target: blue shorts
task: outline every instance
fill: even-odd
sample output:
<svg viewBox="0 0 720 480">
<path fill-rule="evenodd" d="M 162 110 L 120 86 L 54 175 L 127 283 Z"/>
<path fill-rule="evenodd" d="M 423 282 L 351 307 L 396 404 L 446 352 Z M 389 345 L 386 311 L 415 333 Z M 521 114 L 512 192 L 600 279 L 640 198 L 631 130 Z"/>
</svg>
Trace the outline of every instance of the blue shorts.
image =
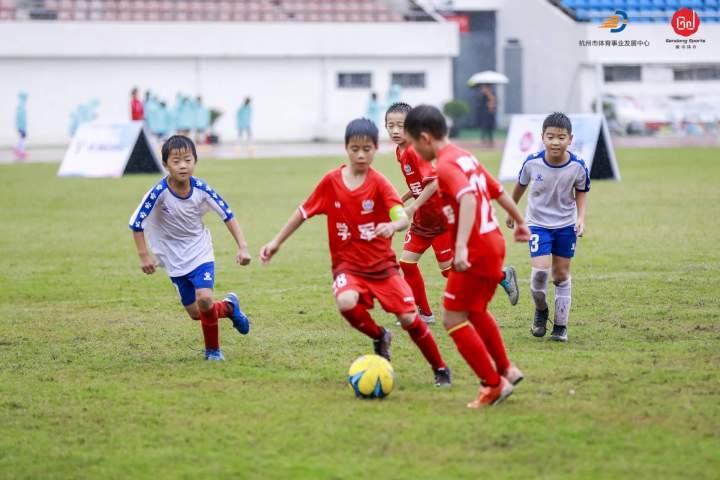
<svg viewBox="0 0 720 480">
<path fill-rule="evenodd" d="M 214 289 L 214 262 L 208 262 L 199 266 L 188 274 L 177 277 L 170 277 L 170 279 L 175 286 L 181 299 L 182 305 L 187 306 L 193 304 L 196 300 L 196 290 L 204 288 Z"/>
<path fill-rule="evenodd" d="M 551 229 L 534 226 L 530 226 L 531 236 L 529 243 L 531 257 L 545 256 L 550 254 L 568 258 L 573 258 L 577 239 L 574 224 L 560 229 Z"/>
</svg>

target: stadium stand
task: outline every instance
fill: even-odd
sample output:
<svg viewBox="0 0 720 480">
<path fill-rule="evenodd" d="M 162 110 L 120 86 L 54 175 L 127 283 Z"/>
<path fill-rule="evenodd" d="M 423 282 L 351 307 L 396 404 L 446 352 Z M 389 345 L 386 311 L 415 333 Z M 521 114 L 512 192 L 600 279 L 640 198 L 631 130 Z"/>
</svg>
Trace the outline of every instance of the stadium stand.
<svg viewBox="0 0 720 480">
<path fill-rule="evenodd" d="M 203 1 L 181 0 L 21 0 L 0 0 L 0 20 L 48 20 L 71 21 L 120 21 L 124 22 L 147 21 L 240 21 L 263 22 L 384 22 L 403 21 L 404 17 L 381 1 L 373 0 L 209 0 Z"/>
<path fill-rule="evenodd" d="M 577 20 L 584 22 L 601 23 L 612 13 L 616 10 L 622 10 L 626 11 L 631 22 L 646 23 L 664 23 L 669 22 L 673 15 L 679 8 L 688 7 L 696 11 L 702 22 L 713 23 L 720 23 L 720 0 L 557 0 L 553 2 L 570 14 Z"/>
</svg>

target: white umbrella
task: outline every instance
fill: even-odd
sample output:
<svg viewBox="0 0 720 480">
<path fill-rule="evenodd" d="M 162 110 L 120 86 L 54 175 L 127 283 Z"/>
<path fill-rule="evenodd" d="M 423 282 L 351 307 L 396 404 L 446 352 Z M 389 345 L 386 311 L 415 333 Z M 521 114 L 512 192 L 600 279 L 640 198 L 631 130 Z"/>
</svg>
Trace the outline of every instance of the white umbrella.
<svg viewBox="0 0 720 480">
<path fill-rule="evenodd" d="M 508 77 L 501 73 L 493 71 L 485 71 L 473 74 L 468 81 L 468 86 L 473 87 L 482 84 L 507 84 L 509 81 Z"/>
</svg>

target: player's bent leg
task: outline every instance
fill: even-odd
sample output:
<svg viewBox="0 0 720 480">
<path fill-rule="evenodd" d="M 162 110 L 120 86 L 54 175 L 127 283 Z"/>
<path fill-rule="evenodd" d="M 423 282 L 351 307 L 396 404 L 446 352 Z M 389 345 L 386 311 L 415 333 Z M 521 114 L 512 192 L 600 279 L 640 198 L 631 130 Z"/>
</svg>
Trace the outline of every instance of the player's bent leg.
<svg viewBox="0 0 720 480">
<path fill-rule="evenodd" d="M 192 320 L 200 320 L 200 310 L 198 306 L 197 302 L 195 302 L 189 305 L 185 305 L 184 307 Z"/>
<path fill-rule="evenodd" d="M 212 289 L 206 288 L 201 288 L 196 290 L 197 303 L 200 313 L 200 320 L 205 343 L 205 360 L 218 361 L 224 360 L 219 344 L 219 335 L 218 318 L 213 306 Z"/>
<path fill-rule="evenodd" d="M 390 347 L 392 336 L 390 332 L 377 324 L 370 315 L 367 308 L 360 301 L 360 295 L 357 290 L 347 289 L 337 294 L 336 299 L 337 307 L 341 314 L 348 322 L 352 327 L 369 337 L 373 340 L 375 353 L 384 357 L 389 361 L 391 356 L 390 351 Z"/>
<path fill-rule="evenodd" d="M 452 260 L 448 260 L 450 261 L 438 262 L 438 266 L 443 277 L 448 278 L 450 272 L 452 268 Z"/>
<path fill-rule="evenodd" d="M 230 318 L 233 324 L 233 327 L 240 333 L 244 335 L 248 334 L 250 329 L 250 321 L 243 311 L 241 310 L 238 296 L 233 292 L 229 292 L 222 302 L 215 302 L 214 306 L 219 318 Z"/>
<path fill-rule="evenodd" d="M 421 317 L 426 323 L 433 323 L 435 319 L 432 313 L 427 296 L 424 279 L 418 264 L 418 263 L 423 254 L 407 250 L 403 250 L 399 264 L 403 273 L 403 276 L 411 289 Z"/>
<path fill-rule="evenodd" d="M 439 387 L 451 386 L 451 374 L 441 355 L 437 344 L 430 330 L 427 325 L 416 312 L 397 314 L 398 321 L 407 332 L 432 368 L 435 376 L 435 385 Z"/>
<path fill-rule="evenodd" d="M 532 268 L 530 284 L 530 288 L 535 306 L 535 313 L 531 331 L 534 337 L 543 337 L 546 332 L 548 318 L 549 314 L 547 302 L 547 286 L 551 271 L 551 257 L 547 255 L 532 257 Z"/>
</svg>

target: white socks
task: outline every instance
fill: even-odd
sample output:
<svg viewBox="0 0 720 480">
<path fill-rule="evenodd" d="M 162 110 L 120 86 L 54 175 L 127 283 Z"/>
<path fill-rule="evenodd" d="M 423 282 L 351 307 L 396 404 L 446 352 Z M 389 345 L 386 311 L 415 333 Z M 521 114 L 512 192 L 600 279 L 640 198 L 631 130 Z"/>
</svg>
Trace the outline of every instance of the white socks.
<svg viewBox="0 0 720 480">
<path fill-rule="evenodd" d="M 537 310 L 543 311 L 548 309 L 546 298 L 547 292 L 547 285 L 550 274 L 550 269 L 540 269 L 532 268 L 530 288 L 535 305 Z"/>
<path fill-rule="evenodd" d="M 560 282 L 555 282 L 555 317 L 554 324 L 562 326 L 567 326 L 571 304 L 571 277 L 568 277 L 567 280 Z"/>
</svg>

